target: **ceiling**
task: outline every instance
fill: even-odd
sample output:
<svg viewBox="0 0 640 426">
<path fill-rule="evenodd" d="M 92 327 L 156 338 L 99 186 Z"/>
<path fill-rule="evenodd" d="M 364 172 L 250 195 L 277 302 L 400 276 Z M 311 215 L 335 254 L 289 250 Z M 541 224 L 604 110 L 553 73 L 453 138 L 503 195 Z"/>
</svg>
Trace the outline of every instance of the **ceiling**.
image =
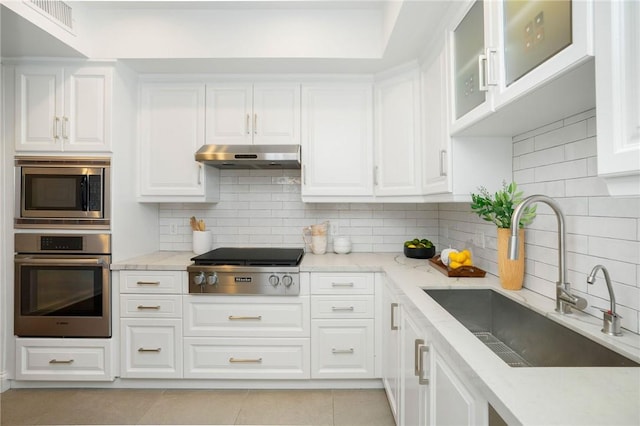
<svg viewBox="0 0 640 426">
<path fill-rule="evenodd" d="M 373 73 L 385 70 L 418 58 L 440 32 L 443 18 L 455 1 L 420 0 L 360 1 L 318 0 L 270 1 L 122 1 L 67 1 L 73 8 L 75 34 L 85 43 L 64 42 L 6 7 L 2 6 L 1 37 L 2 57 L 83 57 L 121 60 L 140 72 L 299 73 Z"/>
</svg>

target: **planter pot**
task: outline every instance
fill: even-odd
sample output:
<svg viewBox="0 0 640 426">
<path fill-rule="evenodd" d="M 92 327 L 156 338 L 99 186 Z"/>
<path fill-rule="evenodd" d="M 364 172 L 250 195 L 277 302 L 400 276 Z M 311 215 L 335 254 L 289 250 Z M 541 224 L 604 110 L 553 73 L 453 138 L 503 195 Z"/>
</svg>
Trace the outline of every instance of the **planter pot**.
<svg viewBox="0 0 640 426">
<path fill-rule="evenodd" d="M 511 234 L 511 230 L 507 228 L 498 228 L 497 239 L 498 272 L 500 281 L 503 288 L 510 290 L 521 290 L 524 278 L 524 261 L 525 257 L 524 244 L 524 229 L 519 229 L 519 256 L 517 260 L 510 260 L 508 257 L 508 242 Z"/>
</svg>

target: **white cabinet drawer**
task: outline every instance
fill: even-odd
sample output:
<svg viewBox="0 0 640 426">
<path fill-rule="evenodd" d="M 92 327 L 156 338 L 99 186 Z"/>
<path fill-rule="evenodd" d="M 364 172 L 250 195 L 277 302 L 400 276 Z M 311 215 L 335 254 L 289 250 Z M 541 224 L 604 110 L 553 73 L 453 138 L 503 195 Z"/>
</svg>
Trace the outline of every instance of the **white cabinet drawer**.
<svg viewBox="0 0 640 426">
<path fill-rule="evenodd" d="M 330 295 L 326 296 L 313 296 L 311 306 L 312 318 L 324 318 L 328 319 L 335 318 L 374 318 L 374 296 L 370 295 L 350 295 L 340 296 Z"/>
<path fill-rule="evenodd" d="M 199 296 L 184 296 L 184 336 L 236 337 L 240 336 L 251 337 L 309 337 L 309 296 L 291 297 L 269 297 L 266 303 L 264 297 L 224 296 L 197 295 Z"/>
<path fill-rule="evenodd" d="M 181 321 L 177 319 L 121 319 L 121 377 L 126 378 L 182 378 L 182 334 Z"/>
<path fill-rule="evenodd" d="M 16 380 L 25 380 L 104 381 L 110 381 L 114 379 L 111 366 L 111 339 L 21 339 L 17 338 L 16 343 Z"/>
<path fill-rule="evenodd" d="M 306 379 L 310 378 L 309 371 L 310 345 L 309 338 L 184 338 L 185 359 L 185 378 L 242 379 Z"/>
<path fill-rule="evenodd" d="M 326 378 L 345 379 L 374 378 L 374 320 L 312 320 L 312 339 L 311 378 Z"/>
<path fill-rule="evenodd" d="M 178 295 L 156 295 L 124 294 L 120 296 L 120 316 L 125 317 L 150 318 L 182 318 L 182 296 Z"/>
<path fill-rule="evenodd" d="M 320 273 L 311 273 L 311 290 L 312 294 L 374 294 L 374 275 L 369 273 L 344 273 L 338 274 L 332 273 L 328 274 Z"/>
<path fill-rule="evenodd" d="M 120 272 L 120 293 L 164 293 L 183 294 L 183 280 L 186 275 L 186 271 L 145 271 L 129 270 Z"/>
</svg>

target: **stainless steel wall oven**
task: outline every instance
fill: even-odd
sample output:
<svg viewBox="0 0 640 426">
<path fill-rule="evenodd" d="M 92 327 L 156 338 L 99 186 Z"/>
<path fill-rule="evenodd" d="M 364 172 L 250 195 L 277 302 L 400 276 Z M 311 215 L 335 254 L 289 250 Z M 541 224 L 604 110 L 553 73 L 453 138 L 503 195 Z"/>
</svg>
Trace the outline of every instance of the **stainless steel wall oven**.
<svg viewBox="0 0 640 426">
<path fill-rule="evenodd" d="M 16 228 L 73 228 L 110 229 L 110 158 L 40 157 L 15 157 L 16 173 L 16 199 L 15 224 Z"/>
<path fill-rule="evenodd" d="M 15 235 L 15 257 L 14 334 L 21 337 L 111 337 L 111 286 L 110 277 L 111 247 L 109 234 L 48 234 L 20 233 Z"/>
</svg>

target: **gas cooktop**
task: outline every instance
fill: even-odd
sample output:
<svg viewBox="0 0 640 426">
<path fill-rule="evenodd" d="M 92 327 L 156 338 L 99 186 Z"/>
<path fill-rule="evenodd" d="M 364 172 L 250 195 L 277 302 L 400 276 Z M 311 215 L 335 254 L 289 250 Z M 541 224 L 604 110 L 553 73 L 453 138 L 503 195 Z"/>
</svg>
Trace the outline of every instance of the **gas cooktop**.
<svg viewBox="0 0 640 426">
<path fill-rule="evenodd" d="M 294 267 L 299 265 L 304 255 L 304 250 L 301 248 L 235 248 L 228 247 L 216 249 L 192 258 L 195 265 L 219 266 L 223 265 L 269 267 L 270 266 L 283 266 Z"/>
</svg>

